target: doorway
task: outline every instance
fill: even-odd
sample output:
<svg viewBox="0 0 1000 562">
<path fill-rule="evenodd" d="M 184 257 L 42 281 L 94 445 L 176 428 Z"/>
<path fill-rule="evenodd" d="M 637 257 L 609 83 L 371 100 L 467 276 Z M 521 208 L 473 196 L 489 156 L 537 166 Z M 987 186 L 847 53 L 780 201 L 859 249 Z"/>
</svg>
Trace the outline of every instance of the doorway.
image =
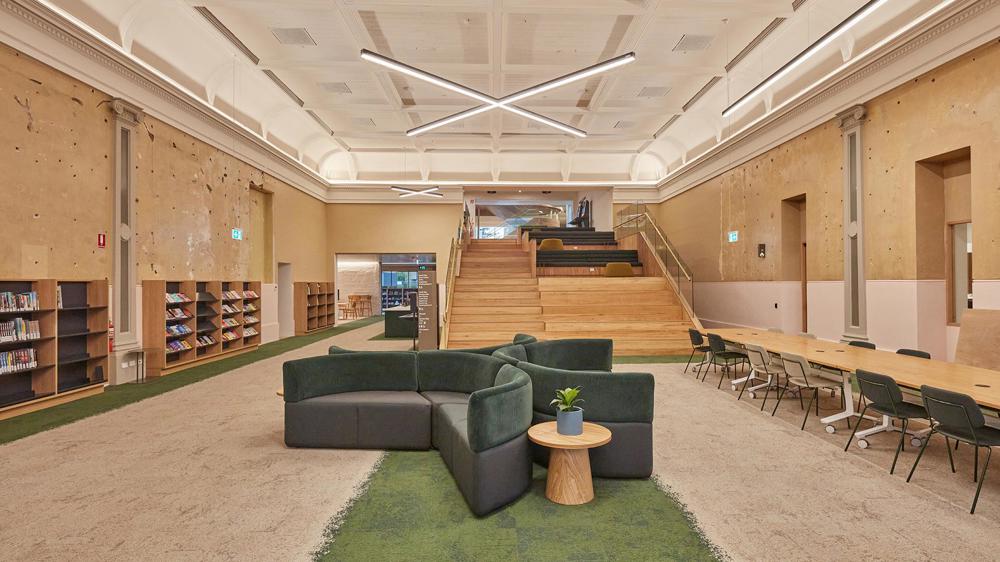
<svg viewBox="0 0 1000 562">
<path fill-rule="evenodd" d="M 808 313 L 808 283 L 806 227 L 806 197 L 804 193 L 782 201 L 782 232 L 781 236 L 782 244 L 782 279 L 789 282 L 798 282 L 798 291 L 801 302 L 794 312 L 789 313 L 791 317 L 785 316 L 786 329 L 794 327 L 802 332 L 809 332 Z"/>
<path fill-rule="evenodd" d="M 277 272 L 279 339 L 293 336 L 295 335 L 294 318 L 294 307 L 293 303 L 294 293 L 292 270 L 292 265 L 289 263 L 278 263 Z"/>
</svg>

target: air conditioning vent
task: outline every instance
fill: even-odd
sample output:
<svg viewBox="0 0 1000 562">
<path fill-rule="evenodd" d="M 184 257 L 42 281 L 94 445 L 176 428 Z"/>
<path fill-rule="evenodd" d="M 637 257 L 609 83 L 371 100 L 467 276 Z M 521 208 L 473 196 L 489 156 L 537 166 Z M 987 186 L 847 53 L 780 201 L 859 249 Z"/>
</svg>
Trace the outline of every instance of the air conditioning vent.
<svg viewBox="0 0 1000 562">
<path fill-rule="evenodd" d="M 638 97 L 643 98 L 653 98 L 664 97 L 670 92 L 671 88 L 669 87 L 643 87 L 638 94 Z"/>
<path fill-rule="evenodd" d="M 631 121 L 620 120 L 614 124 L 613 128 L 618 129 L 625 129 L 634 127 L 635 123 Z"/>
<path fill-rule="evenodd" d="M 304 46 L 317 46 L 316 42 L 305 28 L 271 28 L 271 32 L 281 45 Z"/>
<path fill-rule="evenodd" d="M 681 51 L 685 52 L 694 51 L 701 51 L 709 48 L 714 36 L 706 35 L 684 34 L 672 50 L 676 52 Z"/>
<path fill-rule="evenodd" d="M 318 84 L 324 92 L 335 94 L 351 94 L 353 93 L 347 83 L 343 82 L 326 82 Z"/>
</svg>

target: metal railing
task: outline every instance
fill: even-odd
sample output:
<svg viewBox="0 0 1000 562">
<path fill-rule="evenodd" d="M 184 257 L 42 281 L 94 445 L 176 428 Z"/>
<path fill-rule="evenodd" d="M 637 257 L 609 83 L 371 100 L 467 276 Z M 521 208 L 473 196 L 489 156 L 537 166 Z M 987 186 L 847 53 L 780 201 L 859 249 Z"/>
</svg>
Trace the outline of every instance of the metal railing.
<svg viewBox="0 0 1000 562">
<path fill-rule="evenodd" d="M 690 269 L 682 259 L 677 251 L 649 213 L 645 204 L 629 204 L 615 215 L 615 239 L 620 241 L 632 235 L 642 240 L 653 254 L 664 274 L 673 286 L 689 316 L 697 324 L 694 312 L 694 280 Z"/>
</svg>

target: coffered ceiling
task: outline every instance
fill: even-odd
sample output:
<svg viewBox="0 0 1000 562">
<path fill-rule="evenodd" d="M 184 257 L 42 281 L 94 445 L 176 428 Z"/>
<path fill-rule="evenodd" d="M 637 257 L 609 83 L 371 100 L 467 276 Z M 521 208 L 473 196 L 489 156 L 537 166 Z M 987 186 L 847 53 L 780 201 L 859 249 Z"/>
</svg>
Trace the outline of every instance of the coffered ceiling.
<svg viewBox="0 0 1000 562">
<path fill-rule="evenodd" d="M 938 0 L 891 0 L 835 43 L 731 117 L 721 117 L 725 108 L 865 4 L 863 0 L 298 0 L 48 0 L 335 183 L 446 181 L 481 183 L 497 181 L 595 181 L 609 184 L 654 183 L 736 129 L 870 44 L 937 4 Z M 368 49 L 498 98 L 624 53 L 635 51 L 637 62 L 518 102 L 522 107 L 587 131 L 582 140 L 505 111 L 492 111 L 410 138 L 406 130 L 479 105 L 471 99 L 359 59 L 360 49 Z"/>
</svg>

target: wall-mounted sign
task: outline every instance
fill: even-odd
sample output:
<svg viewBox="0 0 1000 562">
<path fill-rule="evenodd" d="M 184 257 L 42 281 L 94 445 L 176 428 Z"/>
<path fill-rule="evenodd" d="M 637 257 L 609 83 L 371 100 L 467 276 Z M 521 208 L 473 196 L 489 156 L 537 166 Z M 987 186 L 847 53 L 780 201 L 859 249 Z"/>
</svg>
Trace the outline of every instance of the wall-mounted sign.
<svg viewBox="0 0 1000 562">
<path fill-rule="evenodd" d="M 242 229 L 237 228 L 233 228 L 232 231 L 232 239 L 237 240 L 243 240 L 243 233 Z"/>
<path fill-rule="evenodd" d="M 735 231 L 729 231 L 728 234 L 728 242 L 733 243 L 738 242 L 739 238 L 739 232 L 734 230 Z"/>
<path fill-rule="evenodd" d="M 761 258 L 766 258 L 766 245 L 764 244 L 758 244 L 758 257 Z"/>
<path fill-rule="evenodd" d="M 438 291 L 436 281 L 436 272 L 431 270 L 422 270 L 417 273 L 418 290 L 416 295 L 418 308 L 417 329 L 417 350 L 423 350 L 438 349 Z"/>
<path fill-rule="evenodd" d="M 102 249 L 106 247 L 106 234 L 104 233 L 99 233 L 97 236 L 97 247 Z"/>
</svg>

